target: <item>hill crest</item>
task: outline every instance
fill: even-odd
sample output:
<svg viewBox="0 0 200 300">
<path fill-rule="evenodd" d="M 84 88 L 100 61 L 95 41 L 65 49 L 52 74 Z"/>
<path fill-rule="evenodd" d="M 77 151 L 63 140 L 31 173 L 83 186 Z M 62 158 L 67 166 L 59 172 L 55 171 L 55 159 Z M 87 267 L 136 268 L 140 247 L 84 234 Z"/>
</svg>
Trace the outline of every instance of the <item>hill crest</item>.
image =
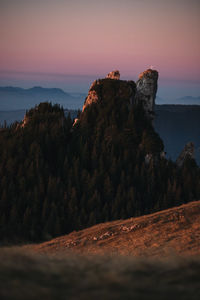
<svg viewBox="0 0 200 300">
<path fill-rule="evenodd" d="M 75 231 L 67 235 L 59 237 L 41 244 L 25 246 L 27 248 L 40 253 L 56 254 L 61 252 L 66 254 L 70 251 L 81 254 L 118 254 L 151 257 L 166 257 L 174 254 L 183 256 L 188 255 L 200 255 L 200 201 L 190 202 L 190 203 L 151 214 L 129 219 L 102 223 L 80 231 Z"/>
</svg>

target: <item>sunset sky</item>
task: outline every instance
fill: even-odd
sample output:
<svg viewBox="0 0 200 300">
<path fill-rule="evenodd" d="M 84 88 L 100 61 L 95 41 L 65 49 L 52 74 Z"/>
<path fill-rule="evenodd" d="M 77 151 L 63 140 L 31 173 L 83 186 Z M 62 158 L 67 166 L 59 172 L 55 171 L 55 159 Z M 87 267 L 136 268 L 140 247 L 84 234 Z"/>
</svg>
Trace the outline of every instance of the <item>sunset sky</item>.
<svg viewBox="0 0 200 300">
<path fill-rule="evenodd" d="M 86 91 L 91 80 L 104 76 L 113 69 L 119 69 L 122 79 L 131 78 L 136 81 L 139 73 L 153 65 L 160 73 L 161 87 L 176 83 L 184 88 L 189 87 L 188 93 L 198 96 L 200 92 L 200 0 L 194 0 L 52 0 L 0 0 L 0 86 L 7 85 L 30 86 L 36 84 L 60 87 L 73 90 Z"/>
</svg>

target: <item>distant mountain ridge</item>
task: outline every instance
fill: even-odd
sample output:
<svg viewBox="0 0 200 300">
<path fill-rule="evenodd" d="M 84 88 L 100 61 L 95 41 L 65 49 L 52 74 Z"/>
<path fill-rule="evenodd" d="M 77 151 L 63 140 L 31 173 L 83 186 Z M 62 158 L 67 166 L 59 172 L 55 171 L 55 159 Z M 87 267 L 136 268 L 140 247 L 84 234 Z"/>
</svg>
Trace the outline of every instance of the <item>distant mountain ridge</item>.
<svg viewBox="0 0 200 300">
<path fill-rule="evenodd" d="M 65 108 L 77 109 L 81 106 L 84 101 L 84 94 L 71 94 L 66 92 L 59 88 L 46 88 L 38 86 L 26 89 L 18 87 L 6 86 L 8 87 L 0 87 L 0 111 L 11 111 L 16 110 L 29 109 L 34 106 L 42 102 L 48 101 L 53 103 L 57 103 L 61 105 Z"/>
<path fill-rule="evenodd" d="M 168 105 L 166 104 L 171 105 L 200 105 L 200 96 L 195 97 L 191 96 L 187 96 L 181 97 L 174 99 L 170 100 L 166 100 L 162 97 L 157 96 L 156 99 L 156 104 L 159 105 Z"/>
<path fill-rule="evenodd" d="M 43 93 L 47 94 L 49 93 L 55 95 L 53 94 L 60 95 L 71 96 L 70 94 L 63 91 L 62 89 L 58 88 L 46 88 L 39 86 L 35 86 L 31 88 L 24 89 L 24 88 L 8 86 L 6 87 L 0 87 L 0 92 L 18 93 L 31 94 Z"/>
<path fill-rule="evenodd" d="M 86 93 L 77 93 L 75 92 L 71 93 L 67 92 L 62 89 L 58 88 L 46 88 L 39 86 L 33 86 L 35 87 L 25 89 L 25 88 L 10 86 L 6 86 L 4 87 L 0 87 L 0 111 L 5 111 L 24 110 L 29 109 L 34 106 L 42 102 L 48 101 L 53 103 L 53 104 L 57 103 L 68 109 L 81 109 L 86 97 Z M 196 97 L 191 96 L 187 96 L 178 98 L 171 100 L 167 100 L 160 96 L 156 96 L 156 101 L 155 101 L 157 105 L 200 105 L 200 96 Z"/>
<path fill-rule="evenodd" d="M 186 104 L 194 105 L 197 104 L 199 105 L 200 103 L 200 96 L 196 97 L 188 96 L 184 96 L 186 97 L 177 98 L 176 101 L 181 104 L 181 103 Z"/>
</svg>

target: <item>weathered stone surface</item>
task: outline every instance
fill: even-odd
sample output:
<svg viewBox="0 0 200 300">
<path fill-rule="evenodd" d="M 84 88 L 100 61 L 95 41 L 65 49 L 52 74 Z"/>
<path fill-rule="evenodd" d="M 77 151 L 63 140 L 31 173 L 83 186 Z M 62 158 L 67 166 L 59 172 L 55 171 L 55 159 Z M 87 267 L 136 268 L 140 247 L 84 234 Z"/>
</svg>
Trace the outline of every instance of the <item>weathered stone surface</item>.
<svg viewBox="0 0 200 300">
<path fill-rule="evenodd" d="M 120 72 L 117 70 L 109 72 L 106 78 L 108 78 L 118 80 L 120 79 Z"/>
<path fill-rule="evenodd" d="M 187 143 L 182 151 L 176 161 L 177 164 L 180 168 L 182 166 L 185 160 L 185 159 L 190 158 L 190 159 L 194 159 L 194 154 L 195 150 L 194 143 L 192 142 L 188 142 L 190 143 Z"/>
<path fill-rule="evenodd" d="M 97 92 L 95 90 L 95 86 L 99 85 L 100 81 L 101 80 L 95 80 L 91 85 L 89 90 L 88 95 L 85 100 L 82 110 L 82 112 L 84 111 L 87 106 L 93 103 L 97 103 L 99 99 Z"/>
<path fill-rule="evenodd" d="M 144 108 L 147 114 L 150 118 L 153 118 L 154 107 L 155 105 L 155 101 L 157 89 L 158 73 L 156 70 L 148 69 L 147 70 L 143 72 L 139 75 L 139 79 L 136 83 L 137 89 L 135 100 L 137 104 L 138 103 L 142 102 Z"/>
<path fill-rule="evenodd" d="M 153 114 L 154 110 L 155 100 L 157 89 L 158 72 L 156 70 L 148 69 L 139 75 L 139 79 L 136 84 L 132 81 L 120 80 L 120 74 L 118 70 L 113 71 L 109 73 L 105 79 L 100 79 L 93 82 L 91 86 L 87 97 L 84 103 L 82 111 L 84 111 L 87 106 L 93 103 L 97 103 L 97 102 L 101 101 L 103 96 L 101 90 L 106 96 L 109 100 L 110 96 L 114 97 L 118 97 L 126 99 L 128 98 L 131 106 L 136 103 L 142 103 L 147 115 L 151 119 L 153 119 Z M 112 81 L 115 86 L 112 92 Z M 110 91 L 108 91 L 109 86 L 110 84 Z M 113 80 L 109 82 L 110 78 Z"/>
<path fill-rule="evenodd" d="M 103 99 L 107 101 L 108 101 L 115 98 L 120 98 L 125 100 L 129 99 L 129 103 L 130 105 L 134 103 L 136 88 L 135 82 L 131 81 L 119 80 L 120 74 L 119 76 L 119 71 L 114 71 L 109 73 L 107 77 L 104 79 L 95 80 L 90 87 L 89 91 L 83 106 L 82 113 L 88 105 L 102 101 Z M 115 80 L 112 79 L 117 79 Z"/>
<path fill-rule="evenodd" d="M 93 103 L 97 103 L 99 98 L 98 97 L 97 92 L 94 90 L 90 90 L 83 106 L 82 111 L 84 111 L 87 106 Z"/>
</svg>

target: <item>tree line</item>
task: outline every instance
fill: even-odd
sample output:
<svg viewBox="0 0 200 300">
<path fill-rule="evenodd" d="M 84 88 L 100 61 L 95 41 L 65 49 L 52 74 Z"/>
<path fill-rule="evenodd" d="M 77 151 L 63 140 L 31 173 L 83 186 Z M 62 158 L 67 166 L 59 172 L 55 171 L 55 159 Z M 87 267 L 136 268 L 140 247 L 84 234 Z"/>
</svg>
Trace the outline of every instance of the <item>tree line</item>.
<svg viewBox="0 0 200 300">
<path fill-rule="evenodd" d="M 83 113 L 79 113 L 79 120 L 74 127 L 70 115 L 65 117 L 63 109 L 58 105 L 43 103 L 26 113 L 26 125 L 16 122 L 9 126 L 2 127 L 0 132 L 0 240 L 21 241 L 36 241 L 45 240 L 55 236 L 64 234 L 102 222 L 142 215 L 198 199 L 200 198 L 200 171 L 194 160 L 188 158 L 180 169 L 175 163 L 159 156 L 165 146 L 145 114 L 142 106 L 138 105 L 130 109 L 128 99 L 114 98 L 88 106 Z M 147 153 L 152 153 L 152 158 L 147 164 L 145 157 Z"/>
</svg>

